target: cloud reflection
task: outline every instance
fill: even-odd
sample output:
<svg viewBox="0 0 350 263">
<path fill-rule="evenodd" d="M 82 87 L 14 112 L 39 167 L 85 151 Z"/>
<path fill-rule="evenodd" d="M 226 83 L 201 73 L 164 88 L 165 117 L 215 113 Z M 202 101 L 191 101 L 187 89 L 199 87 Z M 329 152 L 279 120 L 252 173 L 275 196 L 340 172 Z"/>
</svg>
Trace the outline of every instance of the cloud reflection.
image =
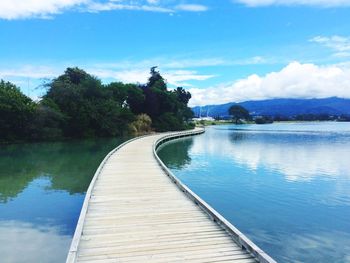
<svg viewBox="0 0 350 263">
<path fill-rule="evenodd" d="M 65 250 L 68 253 L 71 240 L 71 236 L 67 235 L 61 235 L 57 226 L 43 226 L 39 228 L 32 224 L 19 221 L 0 221 L 0 248 L 1 262 L 13 263 L 40 262 L 45 258 L 45 262 L 55 263 L 56 262 L 64 262 L 66 258 Z"/>
<path fill-rule="evenodd" d="M 350 140 L 348 136 L 346 140 L 336 140 L 329 135 L 321 136 L 313 134 L 301 133 L 289 133 L 283 134 L 259 132 L 245 132 L 233 131 L 231 132 L 208 129 L 206 136 L 206 144 L 196 140 L 191 151 L 195 154 L 203 153 L 207 154 L 224 156 L 233 160 L 235 165 L 247 166 L 251 171 L 255 172 L 258 168 L 262 168 L 266 167 L 279 172 L 283 174 L 288 181 L 308 181 L 320 176 L 323 176 L 331 179 L 335 177 L 350 177 Z"/>
<path fill-rule="evenodd" d="M 254 237 L 254 241 L 267 247 L 271 244 L 279 248 L 274 250 L 274 257 L 281 262 L 300 263 L 309 261 L 321 263 L 323 262 L 327 263 L 332 262 L 350 263 L 350 245 L 348 241 L 350 240 L 350 234 L 343 232 L 333 230 L 317 232 L 302 233 L 291 233 L 287 232 L 273 233 L 259 229 L 251 229 L 251 232 Z M 338 249 L 340 245 L 343 249 Z"/>
</svg>

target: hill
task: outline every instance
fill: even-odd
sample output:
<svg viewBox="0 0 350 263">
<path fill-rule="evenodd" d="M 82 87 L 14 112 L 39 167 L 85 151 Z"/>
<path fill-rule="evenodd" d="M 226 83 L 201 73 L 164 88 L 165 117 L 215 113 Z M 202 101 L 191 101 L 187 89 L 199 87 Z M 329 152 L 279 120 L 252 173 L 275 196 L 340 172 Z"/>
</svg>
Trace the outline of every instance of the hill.
<svg viewBox="0 0 350 263">
<path fill-rule="evenodd" d="M 345 99 L 334 97 L 321 99 L 274 99 L 258 101 L 248 101 L 240 103 L 230 103 L 219 105 L 209 105 L 201 107 L 196 107 L 192 108 L 195 116 L 199 116 L 201 110 L 201 116 L 220 117 L 224 117 L 228 116 L 228 109 L 233 105 L 239 104 L 249 110 L 250 114 L 256 116 L 278 116 L 291 117 L 304 114 L 314 114 L 343 115 L 350 115 L 350 99 Z"/>
</svg>

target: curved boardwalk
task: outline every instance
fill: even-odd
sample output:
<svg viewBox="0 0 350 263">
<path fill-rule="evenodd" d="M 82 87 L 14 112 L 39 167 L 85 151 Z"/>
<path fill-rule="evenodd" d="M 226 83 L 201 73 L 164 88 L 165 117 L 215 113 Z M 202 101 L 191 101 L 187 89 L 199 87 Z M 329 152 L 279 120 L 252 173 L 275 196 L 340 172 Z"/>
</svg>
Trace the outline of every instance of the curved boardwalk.
<svg viewBox="0 0 350 263">
<path fill-rule="evenodd" d="M 76 231 L 67 260 L 67 262 L 232 262 L 241 263 L 257 262 L 251 254 L 242 249 L 242 245 L 238 245 L 223 227 L 214 222 L 212 217 L 190 199 L 187 194 L 176 187 L 165 171 L 158 162 L 153 150 L 156 141 L 170 133 L 142 137 L 126 144 L 109 155 L 100 166 L 88 190 Z M 262 262 L 272 262 L 263 258 Z"/>
</svg>

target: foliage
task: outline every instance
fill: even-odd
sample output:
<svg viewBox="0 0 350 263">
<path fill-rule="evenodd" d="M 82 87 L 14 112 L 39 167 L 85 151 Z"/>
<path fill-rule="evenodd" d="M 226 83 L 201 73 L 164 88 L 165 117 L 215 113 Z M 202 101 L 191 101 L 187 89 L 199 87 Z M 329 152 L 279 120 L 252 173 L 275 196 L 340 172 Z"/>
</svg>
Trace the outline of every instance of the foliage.
<svg viewBox="0 0 350 263">
<path fill-rule="evenodd" d="M 63 135 L 61 127 L 64 123 L 65 119 L 64 115 L 58 110 L 42 104 L 39 104 L 36 109 L 35 114 L 30 125 L 31 139 L 36 140 L 52 140 L 59 139 L 63 137 Z"/>
<path fill-rule="evenodd" d="M 22 93 L 15 85 L 8 82 L 1 80 L 0 83 L 0 141 L 11 141 L 17 138 L 21 138 L 25 139 L 29 137 L 29 125 L 33 117 L 36 108 L 36 104 L 29 98 Z"/>
<path fill-rule="evenodd" d="M 244 120 L 248 120 L 250 119 L 250 115 L 248 110 L 247 110 L 243 107 L 239 105 L 234 105 L 229 108 L 229 115 L 231 115 L 233 120 L 234 120 L 237 125 L 242 119 Z"/>
<path fill-rule="evenodd" d="M 119 138 L 107 139 L 70 140 L 69 142 L 31 143 L 19 145 L 15 144 L 1 145 L 0 150 L 0 205 L 9 201 L 14 198 L 24 190 L 33 180 L 38 179 L 43 180 L 46 176 L 52 184 L 48 186 L 48 190 L 63 190 L 72 194 L 84 194 L 86 191 L 96 170 L 96 168 L 108 152 L 129 138 L 130 137 L 117 137 Z"/>
<path fill-rule="evenodd" d="M 188 122 L 193 116 L 193 112 L 187 105 L 191 97 L 191 94 L 180 87 L 173 91 L 169 91 L 165 82 L 161 75 L 157 72 L 154 66 L 151 70 L 151 76 L 146 86 L 143 87 L 145 95 L 145 107 L 144 107 L 146 114 L 151 117 L 156 131 L 167 131 L 182 130 L 188 128 Z"/>
<path fill-rule="evenodd" d="M 1 127 L 0 134 L 0 141 L 21 140 L 52 140 L 61 138 L 104 137 L 122 135 L 130 132 L 139 133 L 150 132 L 153 128 L 157 131 L 182 130 L 191 127 L 188 121 L 194 115 L 187 105 L 192 95 L 180 87 L 174 90 L 168 90 L 166 82 L 154 66 L 150 71 L 151 75 L 146 85 L 126 84 L 119 82 L 115 82 L 105 85 L 97 78 L 78 68 L 67 68 L 65 72 L 47 84 L 47 92 L 37 104 L 26 96 L 13 84 L 1 81 L 0 86 L 0 123 Z"/>
<path fill-rule="evenodd" d="M 263 117 L 259 117 L 255 118 L 255 123 L 258 124 L 269 124 L 273 123 L 273 119 L 267 116 L 261 116 Z"/>
<path fill-rule="evenodd" d="M 77 68 L 68 68 L 65 73 L 52 81 L 49 85 L 49 89 L 43 100 L 50 100 L 55 104 L 66 118 L 65 126 L 63 125 L 64 136 L 73 137 L 113 136 L 122 134 L 127 129 L 128 123 L 134 120 L 134 116 L 130 109 L 125 105 L 128 95 L 128 86 L 117 83 L 113 83 L 104 87 L 101 81 L 90 75 L 84 71 Z"/>
<path fill-rule="evenodd" d="M 343 114 L 338 117 L 338 121 L 343 122 L 350 122 L 350 115 Z"/>
<path fill-rule="evenodd" d="M 170 167 L 179 169 L 191 163 L 191 158 L 189 155 L 190 150 L 193 146 L 193 139 L 190 139 L 186 140 L 182 140 L 177 143 L 167 145 L 167 147 L 161 147 L 160 151 L 158 153 L 159 157 L 160 156 L 164 163 L 165 163 Z"/>
<path fill-rule="evenodd" d="M 152 131 L 152 121 L 150 117 L 146 114 L 141 114 L 137 116 L 135 121 L 130 124 L 129 128 L 132 134 L 143 134 L 148 133 Z"/>
</svg>

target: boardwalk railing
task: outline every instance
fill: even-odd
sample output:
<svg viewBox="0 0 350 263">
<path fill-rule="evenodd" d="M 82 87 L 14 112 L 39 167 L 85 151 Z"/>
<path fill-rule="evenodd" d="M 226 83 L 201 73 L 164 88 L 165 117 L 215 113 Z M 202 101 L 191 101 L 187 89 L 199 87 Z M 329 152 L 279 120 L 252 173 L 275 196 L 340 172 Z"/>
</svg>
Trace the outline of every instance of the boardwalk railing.
<svg viewBox="0 0 350 263">
<path fill-rule="evenodd" d="M 156 159 L 161 166 L 164 171 L 167 175 L 180 189 L 183 192 L 197 205 L 208 214 L 210 218 L 225 230 L 231 236 L 233 240 L 237 243 L 245 250 L 253 256 L 258 262 L 265 263 L 275 263 L 277 262 L 273 259 L 261 249 L 229 222 L 213 208 L 191 190 L 178 179 L 166 166 L 162 161 L 157 154 L 157 149 L 163 144 L 168 141 L 188 136 L 191 136 L 204 133 L 206 131 L 203 129 L 188 132 L 184 132 L 173 134 L 168 135 L 161 138 L 154 143 L 153 148 L 153 152 Z"/>
<path fill-rule="evenodd" d="M 117 147 L 108 153 L 101 163 L 100 164 L 95 173 L 86 193 L 83 204 L 75 231 L 71 244 L 66 261 L 66 263 L 71 263 L 76 262 L 76 258 L 79 244 L 82 235 L 84 223 L 88 208 L 88 205 L 91 198 L 92 192 L 93 189 L 96 181 L 104 166 L 112 155 L 121 148 L 127 144 L 133 141 L 149 135 L 145 135 L 145 136 L 136 137 L 129 140 L 121 144 Z"/>
<path fill-rule="evenodd" d="M 153 157 L 151 151 L 149 154 L 149 160 L 153 159 L 155 164 L 157 161 L 161 168 L 159 171 L 163 170 L 166 175 L 172 180 L 185 195 L 189 198 L 188 203 L 192 201 L 202 209 L 194 210 L 192 211 L 202 211 L 209 216 L 209 218 L 219 226 L 218 229 L 220 228 L 230 236 L 229 240 L 235 240 L 231 242 L 238 244 L 246 253 L 245 254 L 250 255 L 259 262 L 266 263 L 274 263 L 276 262 L 232 225 L 223 217 L 198 196 L 194 193 L 179 180 L 164 164 L 157 155 L 157 150 L 159 146 L 168 141 L 178 138 L 200 134 L 204 133 L 204 129 L 196 129 L 191 131 L 167 133 L 163 135 L 157 134 L 156 136 L 161 139 L 154 138 L 149 145 L 149 150 L 151 150 L 152 144 L 153 142 Z M 107 163 L 116 152 L 123 147 L 133 147 L 128 145 L 126 145 L 149 135 L 134 138 L 122 144 L 110 152 L 101 163 L 94 175 L 86 194 L 76 229 L 67 258 L 67 263 L 72 263 L 77 261 L 82 244 L 81 242 L 83 235 L 86 235 L 85 231 L 87 226 L 86 221 L 91 212 L 89 205 L 92 199 L 96 198 L 96 193 L 95 186 L 101 184 L 101 179 L 108 175 L 104 174 L 105 167 L 108 167 Z M 140 155 L 143 159 L 143 155 Z"/>
</svg>

